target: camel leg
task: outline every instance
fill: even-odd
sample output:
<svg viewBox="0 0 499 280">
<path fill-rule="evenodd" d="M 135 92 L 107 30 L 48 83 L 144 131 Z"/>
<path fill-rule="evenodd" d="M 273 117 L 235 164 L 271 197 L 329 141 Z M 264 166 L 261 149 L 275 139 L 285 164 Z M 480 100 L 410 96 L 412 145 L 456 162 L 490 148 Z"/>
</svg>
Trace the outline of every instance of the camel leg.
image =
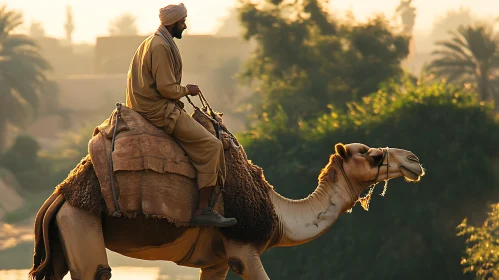
<svg viewBox="0 0 499 280">
<path fill-rule="evenodd" d="M 57 222 L 61 239 L 65 253 L 71 277 L 74 280 L 107 280 L 111 278 L 111 270 L 108 264 L 100 217 L 92 214 L 84 210 L 71 206 L 66 202 L 61 208 L 57 215 Z"/>
<path fill-rule="evenodd" d="M 225 280 L 228 272 L 229 267 L 227 263 L 222 263 L 217 265 L 209 267 L 203 268 L 201 269 L 200 280 Z"/>
<path fill-rule="evenodd" d="M 260 258 L 260 254 L 257 249 L 253 246 L 248 244 L 244 244 L 232 242 L 225 240 L 225 247 L 229 266 L 231 270 L 245 280 L 270 280 L 264 268 Z"/>
</svg>

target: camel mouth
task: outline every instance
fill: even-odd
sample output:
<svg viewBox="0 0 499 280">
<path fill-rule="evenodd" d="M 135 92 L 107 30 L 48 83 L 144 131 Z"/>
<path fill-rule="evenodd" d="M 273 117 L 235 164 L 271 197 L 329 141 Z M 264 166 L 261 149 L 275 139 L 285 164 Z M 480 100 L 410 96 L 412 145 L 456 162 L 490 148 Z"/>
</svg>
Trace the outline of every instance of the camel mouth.
<svg viewBox="0 0 499 280">
<path fill-rule="evenodd" d="M 402 173 L 407 181 L 418 182 L 420 179 L 424 174 L 424 171 L 421 167 L 419 170 L 415 171 L 406 167 L 402 165 L 399 166 Z"/>
</svg>

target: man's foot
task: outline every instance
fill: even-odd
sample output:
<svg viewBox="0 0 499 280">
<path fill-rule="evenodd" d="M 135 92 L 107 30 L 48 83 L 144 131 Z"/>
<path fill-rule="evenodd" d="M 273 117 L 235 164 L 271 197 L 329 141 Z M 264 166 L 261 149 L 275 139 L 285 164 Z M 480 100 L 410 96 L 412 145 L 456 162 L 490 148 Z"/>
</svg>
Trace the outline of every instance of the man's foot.
<svg viewBox="0 0 499 280">
<path fill-rule="evenodd" d="M 229 227 L 235 225 L 238 221 L 234 218 L 226 218 L 222 216 L 216 211 L 210 207 L 205 208 L 200 210 L 195 211 L 191 220 L 191 225 L 202 226 L 225 227 Z"/>
</svg>

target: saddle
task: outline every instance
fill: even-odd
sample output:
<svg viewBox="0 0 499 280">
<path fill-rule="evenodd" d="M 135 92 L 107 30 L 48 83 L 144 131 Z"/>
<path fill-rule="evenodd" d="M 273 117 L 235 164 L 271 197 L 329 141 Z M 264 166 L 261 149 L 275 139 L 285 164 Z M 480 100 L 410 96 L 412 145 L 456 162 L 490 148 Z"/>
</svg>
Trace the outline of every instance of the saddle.
<svg viewBox="0 0 499 280">
<path fill-rule="evenodd" d="M 96 174 L 100 184 L 100 188 L 108 213 L 115 217 L 133 217 L 139 214 L 155 218 L 164 218 L 179 226 L 188 225 L 198 201 L 197 174 L 195 169 L 186 153 L 173 137 L 151 123 L 143 116 L 122 104 L 117 104 L 118 106 L 104 122 L 95 128 L 91 139 L 88 145 L 89 154 Z M 223 204 L 222 199 L 216 199 L 214 208 L 223 215 Z M 213 127 L 206 127 L 211 123 L 197 120 L 211 132 Z"/>
</svg>

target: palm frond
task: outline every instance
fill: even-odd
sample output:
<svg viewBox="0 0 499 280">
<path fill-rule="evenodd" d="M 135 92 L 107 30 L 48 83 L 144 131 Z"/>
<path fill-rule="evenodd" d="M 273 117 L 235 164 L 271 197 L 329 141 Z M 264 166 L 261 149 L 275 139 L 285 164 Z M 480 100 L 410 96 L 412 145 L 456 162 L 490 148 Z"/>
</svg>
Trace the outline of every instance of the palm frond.
<svg viewBox="0 0 499 280">
<path fill-rule="evenodd" d="M 30 116 L 30 114 L 37 111 L 43 86 L 46 81 L 45 71 L 50 70 L 50 64 L 40 55 L 39 48 L 34 41 L 25 36 L 21 35 L 12 34 L 13 30 L 22 24 L 22 15 L 17 12 L 8 10 L 5 5 L 0 7 L 0 100 L 3 104 L 1 117 L 16 125 L 23 124 Z"/>
<path fill-rule="evenodd" d="M 2 45 L 2 49 L 7 50 L 14 50 L 18 48 L 31 48 L 37 50 L 35 51 L 40 51 L 39 47 L 34 40 L 33 40 L 27 36 L 23 35 L 11 35 L 0 41 Z"/>
<path fill-rule="evenodd" d="M 475 84 L 479 81 L 485 82 L 490 93 L 496 94 L 499 87 L 497 76 L 499 72 L 499 42 L 498 37 L 493 31 L 492 27 L 482 24 L 462 26 L 450 33 L 452 37 L 448 40 L 440 41 L 436 43 L 437 49 L 431 53 L 437 57 L 428 65 L 428 69 L 438 76 L 445 77 L 450 81 L 469 82 Z"/>
<path fill-rule="evenodd" d="M 21 126 L 26 125 L 26 123 L 33 115 L 34 111 L 34 107 L 29 104 L 16 90 L 10 89 L 5 97 L 4 95 L 4 100 L 7 102 L 8 106 L 5 106 L 3 111 L 0 115 L 0 118 L 2 118 L 17 126 Z"/>
<path fill-rule="evenodd" d="M 10 10 L 8 10 L 6 5 L 4 5 L 0 7 L 0 32 L 4 37 L 7 33 L 8 34 L 18 27 L 23 24 L 23 18 L 22 14 L 16 11 Z"/>
<path fill-rule="evenodd" d="M 460 58 L 472 61 L 473 59 L 472 53 L 471 53 L 465 48 L 460 45 L 453 42 L 446 41 L 444 42 L 438 43 L 439 46 L 443 47 L 444 50 L 436 50 L 431 53 L 434 54 L 452 54 L 460 57 Z"/>
</svg>

